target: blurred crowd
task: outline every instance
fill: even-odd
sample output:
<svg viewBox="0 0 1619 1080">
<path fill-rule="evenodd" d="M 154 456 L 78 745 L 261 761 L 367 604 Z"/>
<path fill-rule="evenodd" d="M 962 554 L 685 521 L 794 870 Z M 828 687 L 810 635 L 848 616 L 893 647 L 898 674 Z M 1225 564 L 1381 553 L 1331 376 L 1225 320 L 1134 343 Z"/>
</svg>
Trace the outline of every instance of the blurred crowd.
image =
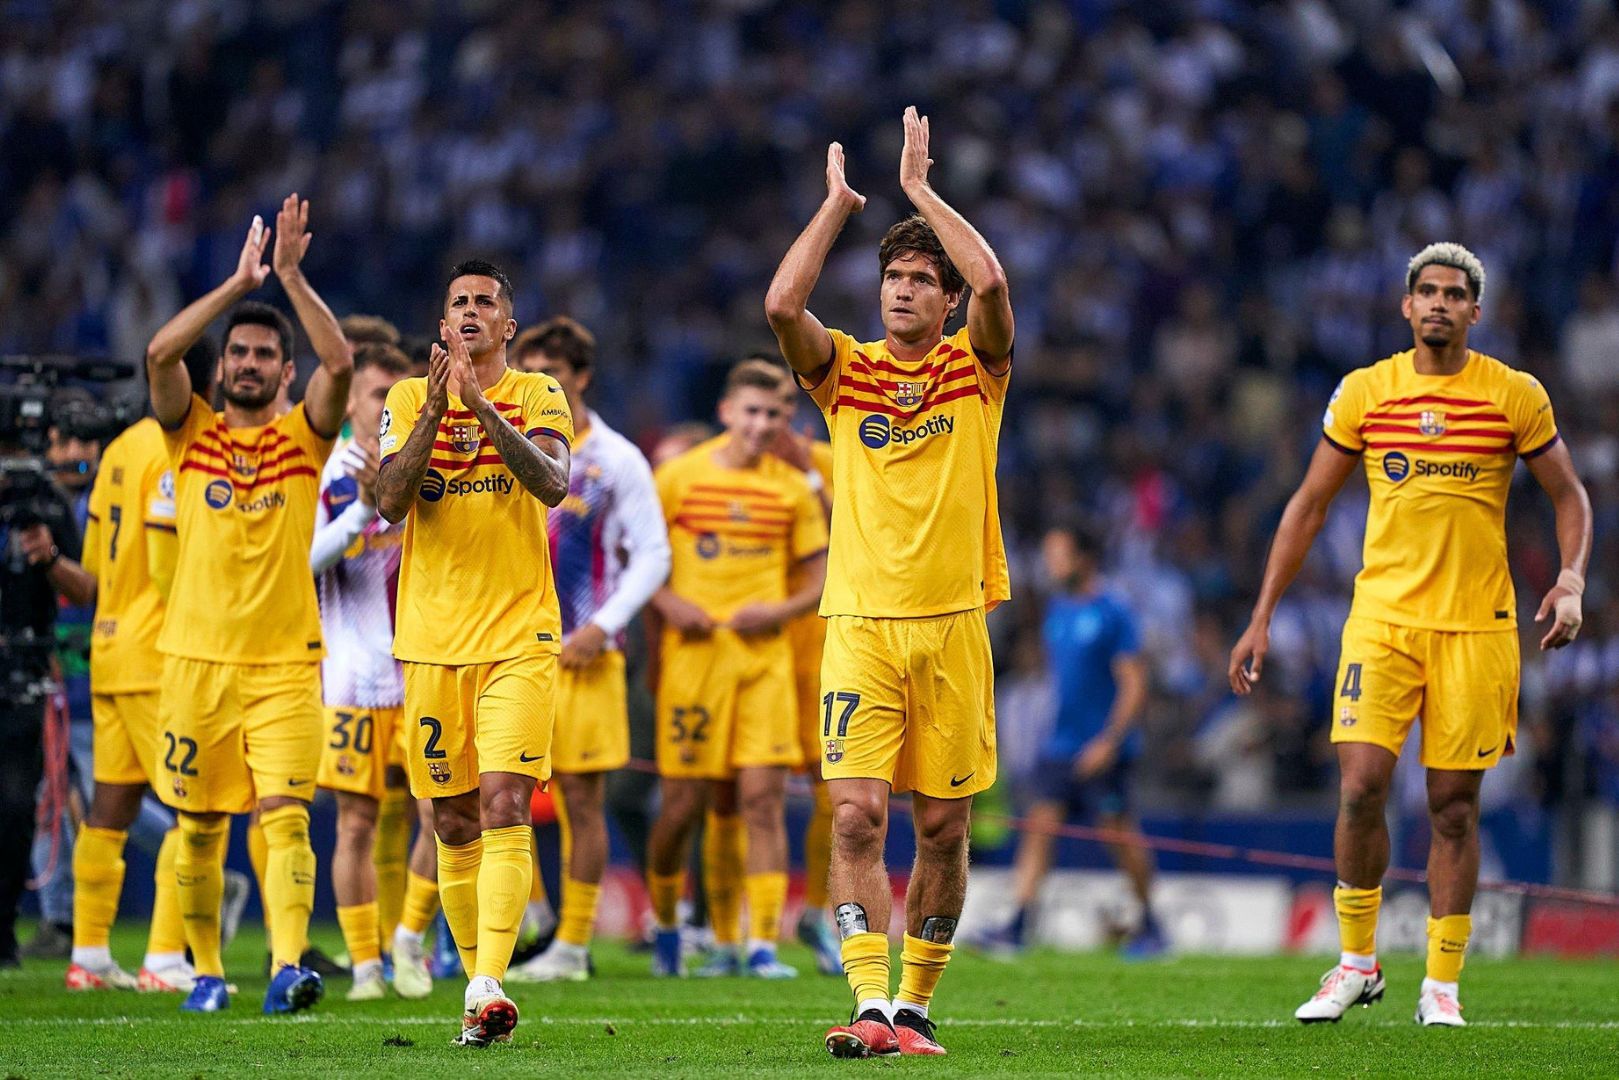
<svg viewBox="0 0 1619 1080">
<path fill-rule="evenodd" d="M 1225 691 L 1226 654 L 1246 618 L 1270 533 L 1314 443 L 1324 402 L 1341 373 L 1410 344 L 1397 310 L 1406 259 L 1429 241 L 1452 238 L 1477 250 L 1490 273 L 1474 345 L 1542 378 L 1597 509 L 1597 537 L 1582 641 L 1549 660 L 1535 652 L 1532 613 L 1558 569 L 1550 506 L 1524 474 L 1507 523 L 1525 633 L 1524 761 L 1510 782 L 1525 804 L 1587 794 L 1619 802 L 1619 213 L 1619 16 L 1593 0 L 1164 0 L 842 0 L 595 0 L 589 3 L 422 0 L 15 0 L 0 27 L 0 352 L 104 353 L 136 360 L 156 326 L 233 266 L 246 222 L 295 189 L 312 199 L 314 243 L 305 266 L 337 313 L 376 312 L 417 333 L 433 328 L 444 268 L 473 252 L 510 268 L 520 321 L 567 311 L 602 340 L 597 408 L 647 445 L 669 424 L 708 416 L 726 364 L 771 342 L 761 303 L 771 271 L 822 196 L 825 143 L 846 145 L 851 183 L 870 200 L 832 257 L 813 304 L 826 323 L 877 337 L 875 240 L 906 209 L 897 187 L 901 108 L 914 102 L 932 117 L 936 186 L 990 238 L 1009 272 L 1019 324 L 1017 376 L 1002 439 L 1001 489 L 1018 597 L 995 616 L 1006 746 L 1013 766 L 1042 710 L 1037 541 L 1051 514 L 1084 514 L 1107 527 L 1112 582 L 1139 614 L 1154 674 L 1145 777 L 1156 800 L 1241 810 L 1331 799 L 1325 709 L 1364 518 L 1364 484 L 1351 483 L 1276 620 L 1273 660 L 1261 693 L 1239 704 Z"/>
</svg>

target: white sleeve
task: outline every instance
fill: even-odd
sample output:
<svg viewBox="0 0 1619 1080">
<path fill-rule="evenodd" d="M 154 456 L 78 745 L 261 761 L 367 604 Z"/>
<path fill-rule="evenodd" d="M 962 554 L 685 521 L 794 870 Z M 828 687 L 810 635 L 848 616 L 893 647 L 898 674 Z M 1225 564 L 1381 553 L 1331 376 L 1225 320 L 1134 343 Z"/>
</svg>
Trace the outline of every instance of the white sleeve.
<svg viewBox="0 0 1619 1080">
<path fill-rule="evenodd" d="M 622 452 L 615 463 L 615 489 L 610 514 L 616 518 L 627 560 L 613 591 L 603 602 L 591 620 L 611 637 L 620 632 L 667 579 L 670 568 L 670 548 L 662 510 L 650 467 L 638 450 L 625 439 Z"/>
<path fill-rule="evenodd" d="M 344 553 L 378 516 L 378 510 L 356 499 L 335 519 L 323 524 L 317 524 L 311 548 L 310 561 L 312 572 L 318 575 L 341 561 Z M 323 502 L 317 512 L 320 518 L 326 516 Z"/>
</svg>

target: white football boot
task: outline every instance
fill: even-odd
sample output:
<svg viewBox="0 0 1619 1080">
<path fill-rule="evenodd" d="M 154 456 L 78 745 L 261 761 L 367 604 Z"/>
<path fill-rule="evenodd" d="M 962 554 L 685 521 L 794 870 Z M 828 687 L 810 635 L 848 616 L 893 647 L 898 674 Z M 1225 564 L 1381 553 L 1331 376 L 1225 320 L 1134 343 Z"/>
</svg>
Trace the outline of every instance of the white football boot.
<svg viewBox="0 0 1619 1080">
<path fill-rule="evenodd" d="M 1356 1005 L 1369 1006 L 1382 998 L 1385 990 L 1385 981 L 1380 966 L 1369 973 L 1340 964 L 1333 967 L 1322 977 L 1319 991 L 1295 1011 L 1295 1018 L 1304 1023 L 1313 1023 L 1325 1021 L 1338 1022 L 1349 1009 Z"/>
<path fill-rule="evenodd" d="M 1466 1022 L 1461 1015 L 1461 1005 L 1454 995 L 1445 991 L 1428 988 L 1420 994 L 1415 1017 L 1416 1022 L 1424 1026 L 1465 1027 Z"/>
</svg>

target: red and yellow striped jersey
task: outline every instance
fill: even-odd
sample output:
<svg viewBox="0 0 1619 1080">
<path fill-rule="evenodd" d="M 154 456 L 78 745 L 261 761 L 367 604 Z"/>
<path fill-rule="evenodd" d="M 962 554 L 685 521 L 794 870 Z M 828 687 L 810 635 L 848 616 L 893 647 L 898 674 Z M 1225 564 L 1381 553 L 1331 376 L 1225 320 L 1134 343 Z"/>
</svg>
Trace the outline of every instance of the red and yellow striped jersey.
<svg viewBox="0 0 1619 1080">
<path fill-rule="evenodd" d="M 312 430 L 302 404 L 263 427 L 231 428 L 196 395 L 180 428 L 162 433 L 174 469 L 178 562 L 158 647 L 165 654 L 218 663 L 264 664 L 319 660 L 323 653 L 317 601 L 309 562 L 320 471 L 334 442 Z"/>
<path fill-rule="evenodd" d="M 160 424 L 150 416 L 135 423 L 106 446 L 90 497 L 83 566 L 98 581 L 90 663 L 92 689 L 99 694 L 151 692 L 159 688 L 162 663 L 156 644 L 163 622 L 165 602 L 149 573 L 148 543 L 155 533 L 171 535 L 175 532 L 174 479 Z"/>
<path fill-rule="evenodd" d="M 1009 598 L 1009 579 L 999 519 L 995 473 L 998 438 L 1009 374 L 991 375 L 971 347 L 966 329 L 961 329 L 916 363 L 897 360 L 883 341 L 861 344 L 840 331 L 831 330 L 834 352 L 829 373 L 810 393 L 827 418 L 834 460 L 832 482 L 839 500 L 832 520 L 828 573 L 820 614 L 878 617 L 924 617 L 993 606 Z"/>
<path fill-rule="evenodd" d="M 669 588 L 702 608 L 713 620 L 724 621 L 746 603 L 783 601 L 788 595 L 791 570 L 801 560 L 825 549 L 827 537 L 823 511 L 802 472 L 769 454 L 752 469 L 732 469 L 715 461 L 715 453 L 730 437 L 722 434 L 662 464 L 654 475 L 669 532 L 672 558 Z"/>
<path fill-rule="evenodd" d="M 1363 453 L 1371 498 L 1364 543 L 1363 568 L 1356 579 L 1352 613 L 1404 626 L 1449 631 L 1506 629 L 1516 626 L 1515 597 L 1508 567 L 1504 519 L 1507 496 L 1516 459 L 1541 453 L 1557 442 L 1558 434 L 1549 398 L 1538 380 L 1489 356 L 1472 351 L 1461 372 L 1447 376 L 1419 374 L 1414 368 L 1414 352 L 1409 350 L 1348 374 L 1333 394 L 1323 419 L 1324 437 L 1346 453 Z"/>
<path fill-rule="evenodd" d="M 474 414 L 453 394 L 438 427 L 426 475 L 406 521 L 397 595 L 394 656 L 406 662 L 456 666 L 509 659 L 534 649 L 560 651 L 561 621 L 549 549 L 546 506 L 514 477 Z M 508 369 L 483 394 L 507 422 L 529 438 L 542 434 L 572 444 L 572 417 L 560 386 L 550 376 Z M 426 397 L 426 379 L 412 378 L 398 382 L 388 391 L 379 445 L 385 463 L 402 449 L 419 420 Z"/>
</svg>

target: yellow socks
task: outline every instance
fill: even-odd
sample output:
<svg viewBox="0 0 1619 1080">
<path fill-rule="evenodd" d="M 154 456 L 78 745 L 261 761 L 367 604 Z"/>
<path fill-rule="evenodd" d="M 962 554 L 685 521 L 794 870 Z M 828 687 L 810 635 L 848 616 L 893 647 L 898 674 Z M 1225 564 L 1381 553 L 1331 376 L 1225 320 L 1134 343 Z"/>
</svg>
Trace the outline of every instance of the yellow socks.
<svg viewBox="0 0 1619 1080">
<path fill-rule="evenodd" d="M 779 937 L 782 916 L 786 901 L 788 881 L 785 871 L 746 874 L 745 884 L 750 916 L 750 950 L 756 944 L 768 944 L 773 949 Z"/>
<path fill-rule="evenodd" d="M 207 819 L 181 813 L 179 820 L 180 843 L 175 859 L 176 880 L 180 911 L 184 922 L 186 940 L 192 952 L 196 974 L 222 977 L 220 910 L 223 888 L 223 856 L 229 833 L 229 818 L 222 816 Z"/>
<path fill-rule="evenodd" d="M 715 944 L 719 947 L 735 947 L 741 942 L 741 914 L 746 837 L 745 828 L 740 815 L 717 815 L 709 811 L 706 818 L 702 848 L 704 878 L 703 882 Z"/>
<path fill-rule="evenodd" d="M 452 846 L 437 837 L 439 895 L 447 923 L 458 948 L 464 970 L 471 976 L 476 970 L 479 923 L 479 872 L 483 854 L 483 841 L 481 837 L 466 845 Z"/>
<path fill-rule="evenodd" d="M 256 816 L 250 819 L 246 831 L 246 842 L 250 862 L 258 887 L 261 904 L 261 910 L 267 937 L 270 932 L 270 906 L 266 896 L 265 884 L 267 876 L 268 849 L 260 820 Z"/>
<path fill-rule="evenodd" d="M 841 944 L 841 954 L 845 972 L 859 1011 L 861 1003 L 882 1001 L 886 1013 L 890 990 L 891 967 L 888 938 L 885 934 L 870 932 L 859 932 L 844 938 Z"/>
<path fill-rule="evenodd" d="M 670 875 L 664 875 L 648 870 L 647 883 L 650 902 L 659 928 L 672 929 L 678 925 L 678 905 L 685 888 L 685 874 L 680 871 Z"/>
<path fill-rule="evenodd" d="M 529 876 L 534 874 L 532 829 L 528 824 L 487 830 L 482 833 L 483 855 L 477 882 L 478 938 L 476 975 L 503 980 L 515 946 L 530 888 Z"/>
<path fill-rule="evenodd" d="M 1426 978 L 1437 982 L 1454 984 L 1459 980 L 1471 931 L 1471 915 L 1448 915 L 1438 918 L 1429 917 L 1427 921 L 1427 947 Z"/>
<path fill-rule="evenodd" d="M 1351 888 L 1340 884 L 1334 890 L 1334 903 L 1339 922 L 1343 963 L 1369 971 L 1376 966 L 1376 929 L 1382 894 L 1381 887 L 1366 889 Z"/>
<path fill-rule="evenodd" d="M 176 876 L 176 859 L 182 843 L 180 829 L 174 828 L 166 833 L 158 853 L 154 878 L 155 891 L 153 911 L 147 948 L 148 957 L 183 955 L 186 947 L 185 925 L 181 913 Z M 223 845 L 219 855 L 225 855 Z"/>
<path fill-rule="evenodd" d="M 111 926 L 115 920 L 125 873 L 123 852 L 126 836 L 124 831 L 85 826 L 81 828 L 74 846 L 72 864 L 74 879 L 73 918 L 73 948 L 76 954 L 85 949 L 108 950 Z M 75 954 L 74 963 L 85 962 Z M 110 962 L 110 954 L 104 960 Z"/>
<path fill-rule="evenodd" d="M 351 965 L 357 969 L 361 965 L 382 960 L 379 942 L 379 905 L 375 902 L 346 906 L 340 906 L 335 910 L 344 940 L 350 954 Z"/>
<path fill-rule="evenodd" d="M 925 1015 L 933 994 L 953 950 L 953 944 L 938 943 L 906 934 L 903 940 L 901 981 L 894 1003 L 896 1008 L 910 1008 Z"/>
<path fill-rule="evenodd" d="M 600 884 L 582 882 L 569 877 L 564 883 L 559 927 L 556 936 L 557 940 L 566 944 L 586 946 L 591 942 L 600 891 Z"/>
<path fill-rule="evenodd" d="M 804 901 L 805 908 L 818 909 L 825 908 L 828 902 L 827 887 L 831 854 L 831 832 L 832 816 L 830 799 L 824 782 L 812 783 L 813 807 L 804 835 L 805 878 Z"/>
<path fill-rule="evenodd" d="M 264 900 L 269 912 L 272 973 L 285 965 L 296 965 L 308 943 L 307 933 L 314 900 L 316 861 L 309 837 L 309 815 L 307 806 L 301 803 L 281 806 L 259 815 L 267 850 Z"/>
<path fill-rule="evenodd" d="M 415 815 L 414 805 L 406 790 L 390 788 L 386 789 L 379 805 L 372 860 L 375 870 L 380 941 L 390 942 L 394 929 L 400 921 L 406 887 L 411 828 Z"/>
<path fill-rule="evenodd" d="M 439 898 L 439 889 L 437 881 L 409 872 L 399 925 L 408 932 L 417 935 L 423 934 L 438 910 Z"/>
</svg>

